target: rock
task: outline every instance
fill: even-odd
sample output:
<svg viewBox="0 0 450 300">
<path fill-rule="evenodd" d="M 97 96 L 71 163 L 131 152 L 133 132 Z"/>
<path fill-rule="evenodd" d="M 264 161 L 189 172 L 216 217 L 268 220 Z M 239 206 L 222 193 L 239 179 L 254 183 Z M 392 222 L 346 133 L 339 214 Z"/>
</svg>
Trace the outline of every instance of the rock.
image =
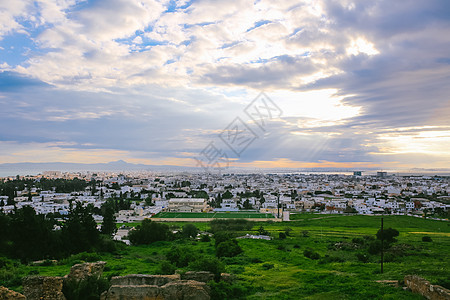
<svg viewBox="0 0 450 300">
<path fill-rule="evenodd" d="M 111 288 L 108 291 L 101 294 L 100 300 L 142 300 L 162 300 L 164 299 L 161 294 L 161 287 L 154 285 L 141 285 L 137 286 L 129 285 L 117 285 L 109 287 Z"/>
<path fill-rule="evenodd" d="M 61 277 L 30 276 L 28 276 L 23 279 L 23 292 L 27 300 L 39 300 L 43 299 L 50 300 L 66 300 L 66 299 L 62 292 L 63 282 L 63 278 Z"/>
<path fill-rule="evenodd" d="M 187 273 L 181 275 L 181 279 L 186 280 L 192 280 L 202 282 L 208 282 L 212 280 L 214 280 L 214 274 L 210 272 L 204 271 L 196 271 L 198 272 L 192 271 L 185 272 Z"/>
<path fill-rule="evenodd" d="M 221 273 L 221 275 L 220 279 L 225 282 L 230 283 L 231 283 L 235 280 L 235 276 L 233 274 L 225 273 Z"/>
<path fill-rule="evenodd" d="M 66 277 L 67 280 L 83 280 L 91 276 L 101 277 L 104 268 L 106 264 L 106 262 L 102 261 L 97 261 L 99 262 L 77 264 L 73 266 L 72 267 L 69 274 Z"/>
<path fill-rule="evenodd" d="M 433 285 L 426 280 L 416 275 L 408 275 L 404 277 L 405 285 L 414 293 L 418 293 L 428 299 L 433 300 L 450 300 L 450 290 L 447 289 L 438 285 Z"/>
<path fill-rule="evenodd" d="M 200 282 L 191 280 L 181 280 L 168 283 L 162 287 L 162 293 L 163 299 L 168 300 L 209 300 L 210 298 L 209 291 L 210 293 L 209 287 L 204 282 Z"/>
<path fill-rule="evenodd" d="M 113 284 L 108 291 L 103 293 L 100 299 L 103 300 L 187 300 L 209 300 L 210 298 L 209 294 L 210 290 L 206 283 L 190 280 L 179 280 L 179 275 L 126 275 L 128 276 L 114 277 L 111 282 Z M 167 280 L 167 283 L 163 285 L 156 285 L 162 283 Z M 145 284 L 151 282 L 156 283 L 157 284 Z"/>
<path fill-rule="evenodd" d="M 129 274 L 131 275 L 112 277 L 111 282 L 110 280 L 111 285 L 131 285 L 135 286 L 146 285 L 151 285 L 162 286 L 172 281 L 180 280 L 180 275 L 153 275 L 133 274 Z"/>
<path fill-rule="evenodd" d="M 25 300 L 26 298 L 25 296 L 19 293 L 8 289 L 8 288 L 1 286 L 0 287 L 0 299 L 5 300 Z"/>
</svg>

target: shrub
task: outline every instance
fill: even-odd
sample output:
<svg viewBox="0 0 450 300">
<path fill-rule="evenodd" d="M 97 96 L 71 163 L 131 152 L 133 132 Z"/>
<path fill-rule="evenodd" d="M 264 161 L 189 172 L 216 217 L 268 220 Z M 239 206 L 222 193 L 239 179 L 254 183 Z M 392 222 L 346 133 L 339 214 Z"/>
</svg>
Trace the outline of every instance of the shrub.
<svg viewBox="0 0 450 300">
<path fill-rule="evenodd" d="M 160 241 L 168 240 L 171 235 L 169 228 L 166 224 L 164 224 L 153 222 L 149 219 L 144 219 L 141 224 L 137 226 L 135 230 L 131 230 L 128 235 L 130 242 L 134 245 L 149 244 L 153 242 Z"/>
<path fill-rule="evenodd" d="M 176 265 L 178 267 L 183 267 L 187 266 L 190 262 L 192 262 L 196 260 L 196 255 L 187 247 L 173 247 L 167 252 L 166 257 L 171 263 Z"/>
<path fill-rule="evenodd" d="M 174 274 L 176 269 L 174 265 L 169 262 L 169 261 L 166 260 L 161 263 L 159 271 L 159 274 L 168 275 Z"/>
<path fill-rule="evenodd" d="M 302 236 L 305 237 L 309 237 L 309 231 L 305 230 L 303 231 L 302 232 Z"/>
<path fill-rule="evenodd" d="M 432 242 L 432 238 L 429 236 L 423 236 L 422 239 L 423 242 Z"/>
<path fill-rule="evenodd" d="M 189 269 L 191 269 L 195 271 L 208 271 L 214 274 L 215 276 L 216 281 L 220 280 L 220 274 L 225 271 L 225 267 L 223 263 L 218 259 L 214 257 L 206 257 L 204 256 L 193 262 L 189 264 Z"/>
<path fill-rule="evenodd" d="M 211 300 L 223 300 L 240 299 L 244 299 L 249 294 L 249 290 L 243 286 L 239 284 L 235 283 L 230 283 L 223 281 L 216 282 L 212 281 L 208 283 L 211 290 Z"/>
<path fill-rule="evenodd" d="M 267 235 L 269 234 L 268 231 L 266 231 L 262 225 L 258 228 L 257 232 L 258 230 L 259 235 Z"/>
<path fill-rule="evenodd" d="M 394 262 L 396 257 L 394 254 L 390 253 L 385 253 L 383 258 L 384 262 Z"/>
<path fill-rule="evenodd" d="M 399 231 L 395 229 L 391 228 L 386 228 L 388 229 L 383 229 L 383 233 L 380 228 L 380 231 L 379 229 L 376 235 L 378 240 L 380 240 L 382 239 L 389 244 L 393 243 L 397 241 L 395 238 L 395 237 L 399 236 Z"/>
<path fill-rule="evenodd" d="M 211 240 L 210 236 L 207 234 L 203 234 L 205 235 L 201 235 L 200 240 L 202 242 L 210 242 Z"/>
<path fill-rule="evenodd" d="M 285 251 L 286 250 L 286 246 L 284 245 L 278 245 L 277 248 L 279 250 Z"/>
<path fill-rule="evenodd" d="M 232 237 L 230 233 L 226 232 L 217 232 L 214 234 L 215 244 L 216 247 L 221 243 L 231 239 Z"/>
<path fill-rule="evenodd" d="M 296 244 L 292 247 L 297 249 L 300 248 L 300 245 Z"/>
<path fill-rule="evenodd" d="M 356 256 L 358 260 L 359 261 L 365 263 L 367 263 L 369 260 L 369 256 L 366 254 L 361 253 L 357 253 Z"/>
<path fill-rule="evenodd" d="M 216 253 L 217 257 L 233 257 L 243 252 L 242 251 L 242 250 L 237 241 L 238 240 L 233 239 L 218 244 L 217 248 L 216 249 Z"/>
<path fill-rule="evenodd" d="M 185 225 L 184 225 L 182 229 L 182 233 L 184 237 L 191 238 L 191 237 L 193 238 L 197 236 L 198 232 L 198 228 L 194 225 L 190 223 L 189 223 Z"/>
<path fill-rule="evenodd" d="M 364 240 L 361 238 L 353 238 L 352 241 L 353 243 L 362 245 L 364 244 Z"/>
<path fill-rule="evenodd" d="M 106 291 L 109 287 L 109 283 L 106 279 L 102 278 L 98 278 L 94 276 L 91 276 L 86 279 L 82 280 L 69 280 L 64 282 L 62 291 L 67 300 L 90 300 L 99 299 L 102 292 Z"/>
<path fill-rule="evenodd" d="M 264 263 L 262 266 L 263 269 L 268 270 L 274 268 L 274 265 L 269 263 Z"/>
<path fill-rule="evenodd" d="M 326 255 L 318 262 L 321 264 L 337 262 L 345 262 L 345 259 L 339 256 L 330 256 Z"/>
<path fill-rule="evenodd" d="M 379 253 L 380 253 L 382 246 L 381 247 L 381 242 L 378 240 L 374 241 L 373 241 L 369 244 L 368 251 L 369 254 L 375 255 Z"/>
<path fill-rule="evenodd" d="M 242 274 L 245 270 L 245 268 L 243 266 L 239 265 L 230 265 L 232 266 L 228 266 L 228 270 L 230 273 L 237 274 Z"/>
<path fill-rule="evenodd" d="M 307 248 L 309 249 L 304 250 L 303 255 L 304 253 L 304 256 L 311 259 L 316 260 L 320 258 L 320 254 L 316 252 L 311 249 Z"/>
<path fill-rule="evenodd" d="M 279 239 L 286 239 L 286 234 L 282 232 L 280 232 L 279 235 Z"/>
</svg>

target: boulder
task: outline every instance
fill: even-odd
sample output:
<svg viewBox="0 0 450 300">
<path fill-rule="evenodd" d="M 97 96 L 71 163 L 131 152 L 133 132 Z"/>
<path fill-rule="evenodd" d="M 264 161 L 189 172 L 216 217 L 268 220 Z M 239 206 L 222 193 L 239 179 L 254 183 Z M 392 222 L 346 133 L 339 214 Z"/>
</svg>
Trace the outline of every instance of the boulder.
<svg viewBox="0 0 450 300">
<path fill-rule="evenodd" d="M 66 300 L 66 299 L 62 292 L 63 282 L 63 278 L 61 277 L 30 276 L 28 276 L 23 279 L 23 293 L 27 300 L 39 300 L 43 299 L 50 300 Z"/>
<path fill-rule="evenodd" d="M 146 285 L 151 285 L 162 286 L 172 281 L 180 280 L 180 275 L 155 275 L 133 274 L 128 275 L 112 277 L 110 281 L 111 285 L 131 285 L 135 286 Z"/>
<path fill-rule="evenodd" d="M 25 300 L 26 298 L 25 296 L 17 292 L 11 290 L 5 287 L 1 286 L 0 287 L 0 299 L 5 300 Z"/>
<path fill-rule="evenodd" d="M 129 285 L 116 285 L 110 287 L 108 291 L 101 294 L 100 300 L 162 300 L 164 299 L 161 294 L 161 287 L 154 285 L 141 285 L 137 286 Z"/>
<path fill-rule="evenodd" d="M 426 298 L 432 300 L 450 300 L 450 290 L 438 285 L 433 285 L 428 281 L 416 275 L 408 275 L 404 277 L 405 284 L 412 292 L 420 294 Z"/>
<path fill-rule="evenodd" d="M 174 281 L 167 284 L 162 287 L 162 293 L 163 299 L 168 300 L 209 300 L 210 298 L 209 291 L 210 293 L 209 287 L 203 282 L 194 281 L 190 280 L 181 280 L 179 281 Z"/>
<path fill-rule="evenodd" d="M 99 262 L 87 263 L 77 264 L 73 266 L 72 267 L 69 274 L 66 277 L 67 280 L 77 280 L 77 281 L 86 279 L 86 278 L 91 276 L 95 276 L 99 278 L 103 274 L 103 270 L 106 264 L 106 262 L 102 261 L 97 261 Z"/>
</svg>

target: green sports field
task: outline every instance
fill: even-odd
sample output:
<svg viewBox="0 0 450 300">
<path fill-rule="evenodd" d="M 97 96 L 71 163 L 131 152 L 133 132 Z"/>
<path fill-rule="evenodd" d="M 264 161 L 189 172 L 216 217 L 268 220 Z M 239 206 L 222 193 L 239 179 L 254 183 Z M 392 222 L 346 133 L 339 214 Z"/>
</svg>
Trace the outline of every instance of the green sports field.
<svg viewBox="0 0 450 300">
<path fill-rule="evenodd" d="M 194 218 L 198 219 L 205 218 L 251 218 L 258 219 L 271 218 L 275 217 L 271 214 L 262 213 L 254 212 L 219 212 L 201 213 L 179 212 L 162 212 L 155 215 L 154 218 Z"/>
</svg>

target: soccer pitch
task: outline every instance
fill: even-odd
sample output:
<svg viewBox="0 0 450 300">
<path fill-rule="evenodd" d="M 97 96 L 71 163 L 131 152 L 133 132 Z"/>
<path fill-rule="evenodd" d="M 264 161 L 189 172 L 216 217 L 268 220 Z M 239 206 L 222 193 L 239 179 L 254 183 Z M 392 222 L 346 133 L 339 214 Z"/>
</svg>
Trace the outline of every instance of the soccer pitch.
<svg viewBox="0 0 450 300">
<path fill-rule="evenodd" d="M 156 218 L 200 218 L 198 219 L 205 218 L 245 218 L 249 219 L 254 218 L 254 219 L 275 218 L 272 214 L 265 213 L 251 212 L 219 212 L 201 213 L 179 212 L 160 212 L 153 217 Z"/>
</svg>

